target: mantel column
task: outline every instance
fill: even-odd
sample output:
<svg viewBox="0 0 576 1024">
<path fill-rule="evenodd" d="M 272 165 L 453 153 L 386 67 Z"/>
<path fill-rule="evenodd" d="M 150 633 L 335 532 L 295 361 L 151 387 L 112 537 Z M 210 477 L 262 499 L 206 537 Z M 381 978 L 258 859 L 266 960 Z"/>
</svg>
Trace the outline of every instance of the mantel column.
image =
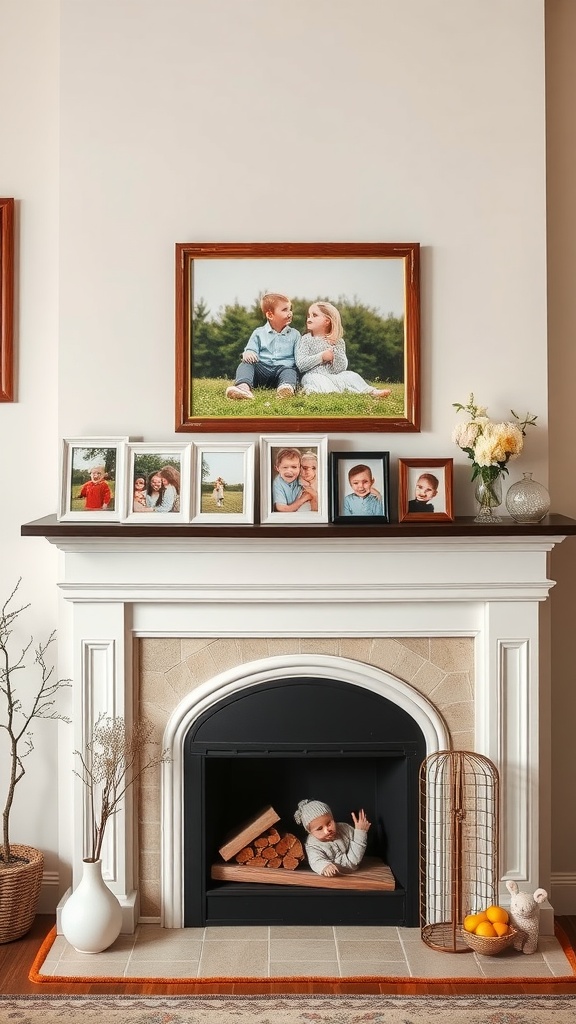
<svg viewBox="0 0 576 1024">
<path fill-rule="evenodd" d="M 72 652 L 74 701 L 73 725 L 74 735 L 74 750 L 85 750 L 98 717 L 103 714 L 112 718 L 123 717 L 129 730 L 133 720 L 133 662 L 131 631 L 131 606 L 122 602 L 97 603 L 73 602 Z M 119 811 L 108 822 L 102 851 L 103 877 L 122 905 L 124 918 L 122 931 L 133 932 L 138 920 L 138 895 L 135 887 L 132 788 L 121 802 Z M 83 868 L 83 859 L 90 851 L 91 819 L 86 790 L 80 779 L 74 774 L 73 815 L 73 888 L 79 884 Z"/>
</svg>

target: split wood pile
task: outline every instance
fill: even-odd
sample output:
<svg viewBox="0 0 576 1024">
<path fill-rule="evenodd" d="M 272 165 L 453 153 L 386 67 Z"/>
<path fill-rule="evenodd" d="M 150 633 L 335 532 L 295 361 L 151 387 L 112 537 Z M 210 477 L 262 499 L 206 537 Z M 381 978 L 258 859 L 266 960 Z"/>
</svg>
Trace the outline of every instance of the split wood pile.
<svg viewBox="0 0 576 1024">
<path fill-rule="evenodd" d="M 236 862 L 247 868 L 263 868 L 295 870 L 304 859 L 305 855 L 302 844 L 296 836 L 288 832 L 281 835 L 275 827 L 271 827 L 237 852 L 234 858 Z"/>
</svg>

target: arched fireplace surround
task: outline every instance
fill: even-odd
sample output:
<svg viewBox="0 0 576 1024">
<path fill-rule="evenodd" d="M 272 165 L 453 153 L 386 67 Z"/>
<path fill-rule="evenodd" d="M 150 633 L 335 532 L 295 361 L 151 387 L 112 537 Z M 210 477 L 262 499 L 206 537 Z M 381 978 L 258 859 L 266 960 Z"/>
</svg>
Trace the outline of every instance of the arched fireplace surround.
<svg viewBox="0 0 576 1024">
<path fill-rule="evenodd" d="M 418 924 L 418 770 L 426 754 L 448 744 L 446 727 L 432 705 L 413 689 L 385 672 L 346 659 L 307 655 L 268 659 L 242 667 L 244 671 L 211 681 L 207 693 L 194 694 L 176 709 L 167 728 L 173 759 L 165 768 L 166 791 L 175 786 L 176 806 L 183 809 L 181 829 L 179 815 L 170 823 L 173 836 L 183 832 L 183 893 L 168 894 L 164 904 L 184 903 L 184 925 L 225 924 Z M 338 820 L 350 820 L 350 812 L 363 806 L 372 821 L 367 852 L 388 862 L 397 881 L 394 892 L 362 892 L 210 881 L 210 867 L 227 832 L 270 803 L 280 816 L 282 829 L 299 832 L 291 817 L 299 799 L 306 795 L 328 801 Z M 181 841 L 165 844 L 166 860 Z M 184 777 L 181 795 L 175 773 Z M 202 707 L 211 696 L 215 698 L 209 707 Z"/>
</svg>

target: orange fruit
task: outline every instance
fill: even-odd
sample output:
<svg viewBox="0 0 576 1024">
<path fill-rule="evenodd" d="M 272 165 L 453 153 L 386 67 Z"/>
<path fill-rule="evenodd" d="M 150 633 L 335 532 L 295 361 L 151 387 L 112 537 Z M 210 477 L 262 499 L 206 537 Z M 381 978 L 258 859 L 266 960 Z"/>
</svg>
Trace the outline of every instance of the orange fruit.
<svg viewBox="0 0 576 1024">
<path fill-rule="evenodd" d="M 463 929 L 471 933 L 474 932 L 476 928 L 479 923 L 478 915 L 474 914 L 469 914 L 465 916 L 463 923 Z"/>
<path fill-rule="evenodd" d="M 486 911 L 479 911 L 481 912 L 477 912 L 476 916 L 479 922 L 487 921 L 488 919 Z"/>
<path fill-rule="evenodd" d="M 509 919 L 507 911 L 503 908 L 497 905 L 492 905 L 487 908 L 486 913 L 487 919 L 493 924 L 497 922 L 507 924 Z"/>
<path fill-rule="evenodd" d="M 477 926 L 475 932 L 476 935 L 487 937 L 496 937 L 497 934 L 492 924 L 488 921 L 481 921 Z"/>
<path fill-rule="evenodd" d="M 497 921 L 493 922 L 492 926 L 497 936 L 502 936 L 508 934 L 510 929 L 507 923 Z"/>
</svg>

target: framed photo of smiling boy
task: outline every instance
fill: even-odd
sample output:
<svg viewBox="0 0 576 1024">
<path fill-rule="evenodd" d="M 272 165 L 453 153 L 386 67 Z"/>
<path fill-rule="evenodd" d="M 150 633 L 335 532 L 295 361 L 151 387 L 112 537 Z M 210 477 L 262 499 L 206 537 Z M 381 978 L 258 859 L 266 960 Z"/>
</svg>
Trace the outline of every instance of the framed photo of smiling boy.
<svg viewBox="0 0 576 1024">
<path fill-rule="evenodd" d="M 262 524 L 282 522 L 297 526 L 306 523 L 328 523 L 327 464 L 327 437 L 315 435 L 282 435 L 260 437 L 260 520 Z"/>
<path fill-rule="evenodd" d="M 331 521 L 335 523 L 356 524 L 380 524 L 389 522 L 389 453 L 369 451 L 349 452 L 334 452 L 330 453 Z"/>
<path fill-rule="evenodd" d="M 453 462 L 452 458 L 438 459 L 425 460 L 413 459 L 399 459 L 399 521 L 453 521 Z"/>
</svg>

